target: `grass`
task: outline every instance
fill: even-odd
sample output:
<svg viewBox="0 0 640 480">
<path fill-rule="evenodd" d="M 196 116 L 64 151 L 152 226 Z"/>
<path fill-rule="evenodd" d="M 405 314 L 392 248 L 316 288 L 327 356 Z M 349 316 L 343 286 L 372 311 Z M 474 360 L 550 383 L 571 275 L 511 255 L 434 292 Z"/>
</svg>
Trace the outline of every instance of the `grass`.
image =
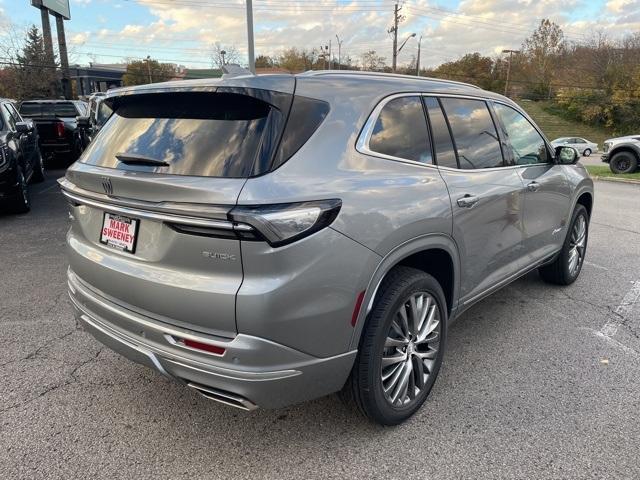
<svg viewBox="0 0 640 480">
<path fill-rule="evenodd" d="M 597 166 L 587 165 L 586 168 L 589 173 L 592 177 L 603 177 L 634 180 L 640 181 L 640 172 L 636 172 L 629 174 L 615 174 L 610 170 L 609 166 Z"/>
<path fill-rule="evenodd" d="M 580 137 L 587 139 L 598 144 L 601 150 L 604 140 L 615 136 L 612 132 L 598 126 L 592 126 L 579 122 L 565 119 L 549 111 L 550 102 L 546 101 L 524 101 L 520 100 L 518 103 L 532 118 L 545 134 L 550 141 L 560 137 L 569 137 L 573 136 Z"/>
</svg>

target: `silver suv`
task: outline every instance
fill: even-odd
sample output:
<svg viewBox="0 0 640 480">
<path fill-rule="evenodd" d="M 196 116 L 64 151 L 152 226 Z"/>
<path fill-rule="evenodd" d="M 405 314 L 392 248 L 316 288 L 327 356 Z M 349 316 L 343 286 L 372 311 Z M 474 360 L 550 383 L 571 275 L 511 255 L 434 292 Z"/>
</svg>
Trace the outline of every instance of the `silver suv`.
<svg viewBox="0 0 640 480">
<path fill-rule="evenodd" d="M 568 285 L 578 277 L 584 260 L 594 185 L 571 147 L 553 149 L 532 121 L 509 99 L 465 84 L 422 78 L 352 72 L 312 72 L 299 75 L 248 76 L 158 84 L 117 90 L 104 97 L 113 114 L 60 184 L 70 206 L 68 285 L 79 321 L 101 342 L 125 356 L 186 384 L 207 398 L 244 409 L 275 408 L 340 391 L 374 421 L 394 425 L 411 416 L 426 399 L 439 371 L 450 323 L 473 304 L 535 268 L 546 282 Z"/>
</svg>

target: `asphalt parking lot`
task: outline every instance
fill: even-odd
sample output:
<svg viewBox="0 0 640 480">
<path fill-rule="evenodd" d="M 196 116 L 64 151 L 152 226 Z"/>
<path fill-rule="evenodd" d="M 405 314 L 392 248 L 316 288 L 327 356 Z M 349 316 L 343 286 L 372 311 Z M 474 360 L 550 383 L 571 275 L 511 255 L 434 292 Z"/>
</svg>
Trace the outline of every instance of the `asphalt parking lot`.
<svg viewBox="0 0 640 480">
<path fill-rule="evenodd" d="M 1 478 L 405 478 L 640 478 L 640 186 L 598 182 L 586 263 L 578 282 L 563 289 L 543 284 L 534 272 L 475 306 L 451 327 L 447 354 L 440 376 L 424 408 L 404 425 L 390 429 L 374 426 L 347 408 L 334 396 L 276 411 L 241 412 L 206 400 L 146 368 L 132 363 L 104 348 L 76 326 L 66 292 L 64 240 L 67 223 L 67 207 L 53 179 L 64 172 L 55 170 L 44 184 L 32 186 L 32 213 L 20 216 L 0 216 L 0 473 Z"/>
</svg>

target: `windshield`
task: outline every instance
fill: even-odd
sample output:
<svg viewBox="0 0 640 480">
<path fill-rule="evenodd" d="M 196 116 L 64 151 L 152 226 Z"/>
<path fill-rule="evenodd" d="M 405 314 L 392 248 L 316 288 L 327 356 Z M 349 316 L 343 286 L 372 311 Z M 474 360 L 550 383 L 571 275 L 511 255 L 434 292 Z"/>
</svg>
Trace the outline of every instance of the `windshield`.
<svg viewBox="0 0 640 480">
<path fill-rule="evenodd" d="M 78 112 L 75 105 L 71 102 L 45 103 L 30 103 L 26 102 L 21 104 L 20 108 L 20 112 L 23 117 L 74 117 L 78 115 Z"/>
<path fill-rule="evenodd" d="M 98 119 L 110 116 L 80 161 L 102 167 L 181 175 L 220 177 L 246 177 L 250 175 L 255 159 L 259 155 L 267 120 L 272 110 L 268 103 L 247 96 L 228 93 L 174 93 L 139 95 L 121 99 L 112 114 L 104 101 L 99 104 Z M 147 157 L 166 164 L 162 166 L 131 164 L 117 160 L 119 154 Z"/>
</svg>

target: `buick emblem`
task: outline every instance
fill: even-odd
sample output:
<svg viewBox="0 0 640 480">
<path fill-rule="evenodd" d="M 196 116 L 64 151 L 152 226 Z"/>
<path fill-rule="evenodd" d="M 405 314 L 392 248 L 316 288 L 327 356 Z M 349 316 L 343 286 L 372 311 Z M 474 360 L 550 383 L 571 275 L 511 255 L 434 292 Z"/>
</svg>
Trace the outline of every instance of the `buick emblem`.
<svg viewBox="0 0 640 480">
<path fill-rule="evenodd" d="M 102 177 L 102 185 L 104 192 L 108 195 L 112 195 L 113 193 L 113 186 L 110 178 L 108 177 Z"/>
</svg>

